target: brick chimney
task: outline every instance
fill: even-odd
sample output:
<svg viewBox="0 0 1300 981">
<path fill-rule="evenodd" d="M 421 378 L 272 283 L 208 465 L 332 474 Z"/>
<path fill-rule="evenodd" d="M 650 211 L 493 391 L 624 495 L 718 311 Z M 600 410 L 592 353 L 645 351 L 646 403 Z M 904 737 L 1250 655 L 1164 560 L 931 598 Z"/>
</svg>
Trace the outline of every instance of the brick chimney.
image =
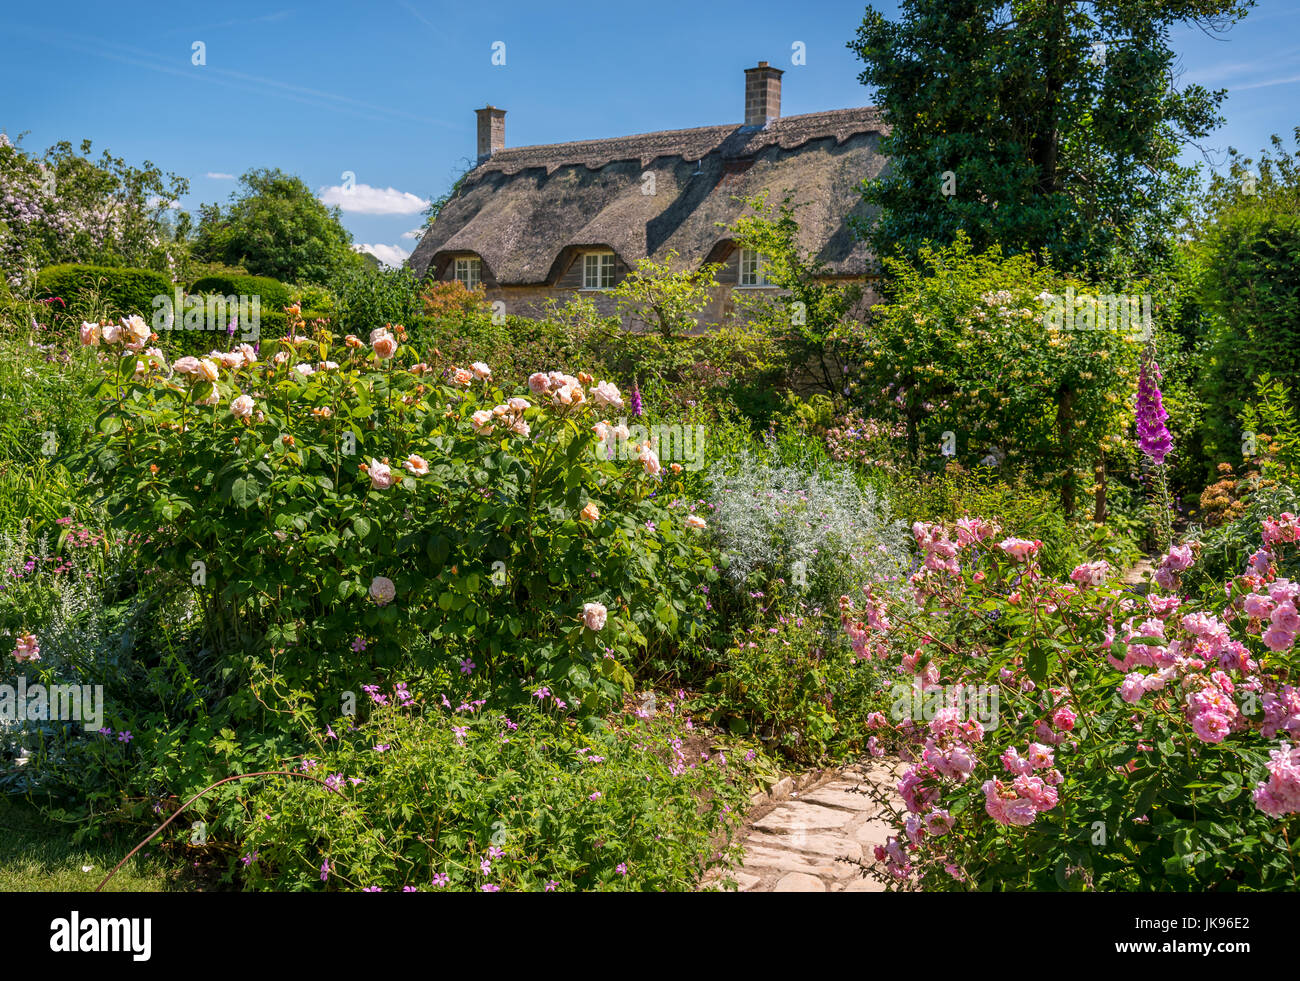
<svg viewBox="0 0 1300 981">
<path fill-rule="evenodd" d="M 477 162 L 481 163 L 488 159 L 491 155 L 505 147 L 504 118 L 507 111 L 490 106 L 476 110 L 477 122 Z"/>
<path fill-rule="evenodd" d="M 763 126 L 769 121 L 780 117 L 781 85 L 782 70 L 770 67 L 767 61 L 759 61 L 756 67 L 745 70 L 745 107 L 744 126 Z"/>
</svg>

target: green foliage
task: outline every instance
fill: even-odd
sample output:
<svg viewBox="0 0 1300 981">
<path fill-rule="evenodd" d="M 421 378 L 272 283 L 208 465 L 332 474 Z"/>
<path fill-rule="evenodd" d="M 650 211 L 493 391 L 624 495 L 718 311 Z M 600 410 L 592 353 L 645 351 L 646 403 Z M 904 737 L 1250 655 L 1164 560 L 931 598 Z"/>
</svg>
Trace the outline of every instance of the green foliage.
<svg viewBox="0 0 1300 981">
<path fill-rule="evenodd" d="M 784 343 L 783 362 L 789 381 L 807 381 L 823 391 L 838 394 L 842 388 L 844 369 L 828 342 L 837 328 L 845 322 L 864 296 L 860 285 L 833 281 L 824 263 L 814 255 L 805 254 L 799 243 L 799 228 L 792 198 L 788 193 L 779 205 L 770 205 L 766 193 L 745 201 L 752 213 L 738 218 L 731 231 L 740 246 L 758 251 L 764 256 L 767 280 L 783 292 L 777 297 L 760 296 L 754 299 L 737 294 L 737 306 L 752 324 L 765 326 Z"/>
<path fill-rule="evenodd" d="M 149 270 L 88 265 L 67 264 L 46 267 L 40 271 L 37 280 L 37 296 L 42 297 L 59 297 L 67 304 L 66 308 L 58 308 L 63 317 L 56 317 L 57 324 L 68 325 L 81 320 L 116 319 L 123 316 L 139 315 L 148 321 L 152 319 L 156 297 L 173 297 L 174 286 L 166 274 Z"/>
<path fill-rule="evenodd" d="M 896 24 L 870 6 L 851 48 L 865 64 L 859 80 L 870 87 L 892 130 L 880 143 L 890 168 L 864 187 L 864 199 L 881 210 L 863 230 L 883 257 L 897 249 L 913 260 L 927 241 L 942 245 L 964 232 L 980 251 L 998 243 L 1008 252 L 1049 253 L 1061 269 L 1106 276 L 1128 268 L 1148 269 L 1163 256 L 1176 220 L 1185 213 L 1192 171 L 1177 162 L 1184 140 L 1202 138 L 1221 121 L 1217 111 L 1225 95 L 1193 84 L 1175 90 L 1167 81 L 1176 57 L 1168 42 L 1171 26 L 1210 17 L 1228 23 L 1245 15 L 1253 0 L 1165 0 L 1136 7 L 1127 0 L 1006 5 L 994 0 L 904 0 Z M 947 173 L 955 175 L 955 193 L 943 194 Z"/>
<path fill-rule="evenodd" d="M 345 265 L 334 273 L 328 284 L 333 306 L 331 322 L 333 329 L 341 333 L 367 337 L 372 329 L 388 324 L 401 324 L 411 327 L 423 312 L 419 280 L 409 268 L 393 269 L 373 269 Z"/>
<path fill-rule="evenodd" d="M 690 332 L 699 326 L 694 315 L 707 307 L 712 299 L 711 291 L 717 289 L 716 274 L 721 264 L 707 264 L 697 269 L 676 269 L 678 255 L 671 250 L 660 264 L 648 256 L 638 260 L 634 270 L 608 293 L 616 300 L 619 313 L 628 318 L 630 324 L 639 323 L 657 332 L 667 342 L 676 335 Z"/>
<path fill-rule="evenodd" d="M 183 229 L 168 207 L 188 192 L 188 180 L 164 173 L 148 161 L 138 168 L 104 151 L 98 161 L 90 159 L 91 141 L 83 141 L 76 151 L 68 141 L 59 142 L 39 158 L 6 141 L 0 144 L 0 275 L 14 283 L 28 271 L 55 264 L 86 264 L 166 270 L 187 251 Z"/>
<path fill-rule="evenodd" d="M 885 259 L 890 274 L 886 302 L 873 308 L 870 326 L 849 325 L 836 338 L 845 360 L 862 366 L 849 382 L 850 395 L 873 419 L 905 426 L 909 459 L 939 462 L 946 448 L 967 468 L 992 456 L 1058 488 L 1067 518 L 1073 516 L 1079 474 L 1091 471 L 1102 454 L 1124 451 L 1140 338 L 1132 329 L 1073 329 L 1051 321 L 1049 294 L 1064 298 L 1068 282 L 1025 255 L 1005 257 L 998 247 L 977 255 L 961 232 L 953 245 L 940 248 L 923 246 L 917 263 Z"/>
<path fill-rule="evenodd" d="M 333 349 L 326 333 L 293 350 L 286 341 L 264 344 L 257 364 L 225 369 L 215 384 L 199 376 L 135 377 L 135 354 L 108 363 L 106 378 L 91 393 L 99 400 L 98 441 L 75 462 L 102 491 L 112 526 L 142 535 L 141 562 L 156 570 L 157 588 L 193 593 L 203 605 L 206 642 L 220 657 L 224 691 L 232 691 L 254 660 L 272 656 L 289 685 L 352 690 L 377 670 L 413 662 L 425 668 L 472 660 L 501 686 L 515 690 L 533 675 L 588 713 L 600 709 L 632 682 L 627 667 L 634 659 L 701 634 L 705 600 L 696 585 L 714 576 L 709 555 L 666 498 L 681 491 L 668 479 L 654 481 L 635 457 L 604 461 L 598 457 L 590 402 L 568 408 L 544 394 L 541 407 L 506 407 L 507 394 L 486 380 L 439 381 L 354 348 Z M 583 625 L 584 605 L 606 605 L 610 623 Z M 240 395 L 253 401 L 251 422 L 235 418 L 230 407 Z M 395 583 L 396 602 L 374 591 L 383 579 Z M 237 707 L 254 710 L 247 689 L 231 694 Z M 348 640 L 369 638 L 363 657 L 350 650 Z M 594 520 L 581 515 L 590 503 L 600 509 Z"/>
<path fill-rule="evenodd" d="M 673 701 L 648 718 L 619 714 L 608 731 L 584 734 L 550 708 L 548 700 L 504 713 L 466 704 L 447 710 L 429 700 L 404 706 L 401 692 L 375 694 L 369 718 L 353 728 L 346 719 L 332 722 L 337 741 L 314 735 L 308 761 L 295 768 L 316 780 L 275 776 L 246 799 L 238 852 L 250 860 L 237 866 L 248 890 L 343 889 L 505 891 L 689 890 L 697 886 L 706 870 L 725 865 L 726 839 L 737 830 L 749 789 L 740 759 L 701 752 Z"/>
<path fill-rule="evenodd" d="M 193 252 L 199 259 L 243 266 L 255 275 L 268 276 L 283 282 L 326 284 L 338 270 L 359 267 L 363 261 L 351 250 L 352 236 L 341 224 L 339 208 L 327 208 L 301 179 L 274 169 L 253 169 L 243 175 L 227 206 L 203 204 Z"/>
<path fill-rule="evenodd" d="M 192 294 L 212 294 L 257 297 L 264 312 L 281 313 L 293 300 L 291 289 L 275 279 L 265 276 L 243 275 L 215 275 L 201 278 L 194 282 L 188 292 Z"/>
<path fill-rule="evenodd" d="M 1205 443 L 1210 461 L 1240 461 L 1242 434 L 1237 421 L 1255 392 L 1255 383 L 1265 371 L 1293 393 L 1300 392 L 1300 213 L 1290 210 L 1280 198 L 1270 197 L 1253 204 L 1245 199 L 1217 220 L 1205 235 L 1204 300 L 1213 319 L 1202 380 L 1207 412 Z"/>
<path fill-rule="evenodd" d="M 1297 417 L 1297 404 L 1291 388 L 1265 371 L 1256 380 L 1255 400 L 1244 408 L 1241 418 L 1242 430 L 1254 438 L 1260 458 L 1261 473 L 1266 479 L 1293 481 L 1300 477 L 1300 421 Z"/>
</svg>

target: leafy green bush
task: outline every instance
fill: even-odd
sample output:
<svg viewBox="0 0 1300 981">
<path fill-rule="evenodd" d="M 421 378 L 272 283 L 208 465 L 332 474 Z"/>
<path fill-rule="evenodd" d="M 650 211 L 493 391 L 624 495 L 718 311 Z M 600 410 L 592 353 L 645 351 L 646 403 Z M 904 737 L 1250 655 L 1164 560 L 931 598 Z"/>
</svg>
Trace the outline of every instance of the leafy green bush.
<svg viewBox="0 0 1300 981">
<path fill-rule="evenodd" d="M 87 265 L 68 264 L 45 267 L 37 277 L 38 297 L 60 297 L 68 305 L 64 311 L 68 321 L 81 319 L 96 320 L 103 316 L 113 319 L 124 316 L 139 315 L 149 321 L 153 317 L 155 296 L 173 296 L 174 286 L 166 274 L 150 270 Z"/>
<path fill-rule="evenodd" d="M 529 891 L 678 890 L 695 888 L 706 870 L 726 863 L 728 837 L 738 828 L 748 796 L 742 761 L 708 749 L 686 729 L 678 701 L 619 716 L 608 731 L 584 734 L 557 711 L 549 694 L 507 713 L 483 708 L 469 697 L 419 703 L 403 684 L 384 691 L 369 689 L 371 715 L 363 722 L 336 719 L 330 729 L 338 738 L 316 733 L 306 759 L 287 765 L 313 779 L 275 777 L 243 802 L 238 864 L 246 889 Z"/>
<path fill-rule="evenodd" d="M 866 634 L 903 674 L 889 730 L 913 762 L 898 784 L 903 808 L 884 800 L 897 834 L 875 850 L 881 865 L 870 874 L 901 887 L 932 891 L 1017 889 L 1222 891 L 1293 890 L 1300 804 L 1295 735 L 1300 729 L 1300 691 L 1294 687 L 1297 586 L 1261 565 L 1219 587 L 1219 606 L 1186 597 L 1179 578 L 1195 560 L 1191 546 L 1176 546 L 1162 559 L 1149 595 L 1139 602 L 1100 565 L 1081 566 L 1064 582 L 1041 574 L 1034 542 L 1000 538 L 1000 531 L 971 520 L 960 527 L 917 527 L 927 573 L 917 580 L 917 610 L 893 606 L 845 626 Z M 1264 542 L 1277 554 L 1295 553 L 1300 528 L 1293 514 L 1264 524 Z M 1216 613 L 1225 599 L 1232 613 Z"/>
<path fill-rule="evenodd" d="M 193 283 L 188 292 L 194 294 L 240 295 L 259 298 L 263 318 L 268 314 L 283 314 L 283 309 L 292 303 L 292 292 L 290 287 L 270 277 L 249 275 L 221 275 L 204 277 Z"/>
<path fill-rule="evenodd" d="M 423 313 L 419 279 L 409 268 L 391 269 L 375 269 L 365 266 L 348 266 L 339 270 L 330 280 L 329 289 L 333 299 L 332 326 L 338 333 L 364 335 L 377 326 L 402 324 L 410 328 Z M 412 332 L 413 340 L 424 341 L 420 334 Z M 479 352 L 479 357 L 486 356 L 486 352 Z"/>
<path fill-rule="evenodd" d="M 537 375 L 529 397 L 508 400 L 483 363 L 436 381 L 422 364 L 382 328 L 372 343 L 337 349 L 323 332 L 295 347 L 283 339 L 263 346 L 261 359 L 250 363 L 237 352 L 222 359 L 140 368 L 136 353 L 112 359 L 98 388 L 100 441 L 76 461 L 102 488 L 112 526 L 141 535 L 141 561 L 153 570 L 156 587 L 195 593 L 203 604 L 207 644 L 220 655 L 223 686 L 245 711 L 257 711 L 253 698 L 239 684 L 254 659 L 271 657 L 291 685 L 354 687 L 378 669 L 406 663 L 419 638 L 434 638 L 423 667 L 472 662 L 506 688 L 541 679 L 586 713 L 604 706 L 632 682 L 626 666 L 635 658 L 701 633 L 705 600 L 698 586 L 716 574 L 690 511 L 666 499 L 680 490 L 651 449 L 600 459 L 592 423 L 623 404 L 608 384 L 587 390 L 571 376 Z M 348 646 L 354 637 L 366 647 L 360 656 Z"/>
</svg>

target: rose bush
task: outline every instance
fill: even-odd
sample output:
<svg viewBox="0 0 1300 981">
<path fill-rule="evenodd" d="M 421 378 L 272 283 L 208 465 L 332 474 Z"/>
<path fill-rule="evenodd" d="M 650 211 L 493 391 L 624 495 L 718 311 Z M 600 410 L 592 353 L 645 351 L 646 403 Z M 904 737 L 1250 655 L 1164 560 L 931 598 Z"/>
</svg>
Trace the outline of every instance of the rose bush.
<svg viewBox="0 0 1300 981">
<path fill-rule="evenodd" d="M 912 579 L 917 607 L 882 607 L 870 596 L 865 618 L 846 597 L 844 623 L 863 656 L 886 659 L 920 699 L 898 699 L 892 727 L 882 715 L 873 720 L 880 736 L 891 734 L 910 764 L 897 787 L 906 808 L 893 811 L 898 834 L 876 850 L 887 882 L 930 889 L 1240 889 L 1295 888 L 1300 787 L 1300 761 L 1293 742 L 1300 733 L 1300 689 L 1295 688 L 1298 584 L 1278 575 L 1279 558 L 1295 551 L 1299 522 L 1290 512 L 1263 521 L 1263 546 L 1253 553 L 1243 574 L 1228 581 L 1218 607 L 1182 596 L 1179 580 L 1196 561 L 1192 546 L 1174 546 L 1162 560 L 1147 595 L 1119 587 L 1104 562 L 1081 564 L 1065 582 L 1048 578 L 1038 567 L 1039 542 L 1000 537 L 997 527 L 975 519 L 913 528 L 925 562 Z M 1000 695 L 995 720 L 973 718 L 963 691 L 993 683 Z"/>
<path fill-rule="evenodd" d="M 508 688 L 543 680 L 572 705 L 594 711 L 631 685 L 630 664 L 647 652 L 700 632 L 706 604 L 698 585 L 716 576 L 689 511 L 666 500 L 676 478 L 648 444 L 605 460 L 596 450 L 623 404 L 615 385 L 555 371 L 531 375 L 527 392 L 504 393 L 482 361 L 438 375 L 405 343 L 403 327 L 377 328 L 367 341 L 350 335 L 341 344 L 324 329 L 307 335 L 298 321 L 284 340 L 169 362 L 142 324 L 84 326 L 83 342 L 108 364 L 93 394 L 101 403 L 95 445 L 74 460 L 98 488 L 114 526 L 144 535 L 141 560 L 161 590 L 194 589 L 202 600 L 206 644 L 219 658 L 215 676 L 237 710 L 255 710 L 244 680 L 252 664 L 269 662 L 292 685 L 350 689 L 428 650 L 426 669 L 480 674 Z"/>
</svg>

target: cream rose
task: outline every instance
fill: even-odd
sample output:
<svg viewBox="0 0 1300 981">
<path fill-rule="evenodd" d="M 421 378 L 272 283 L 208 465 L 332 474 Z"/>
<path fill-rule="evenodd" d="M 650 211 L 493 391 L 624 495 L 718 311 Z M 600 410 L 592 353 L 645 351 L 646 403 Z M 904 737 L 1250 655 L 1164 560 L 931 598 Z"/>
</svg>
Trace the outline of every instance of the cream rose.
<svg viewBox="0 0 1300 981">
<path fill-rule="evenodd" d="M 597 406 L 618 409 L 623 408 L 623 401 L 619 389 L 613 383 L 602 381 L 597 384 L 592 393 L 593 400 Z"/>
<path fill-rule="evenodd" d="M 80 341 L 83 346 L 98 346 L 100 342 L 101 332 L 100 324 L 95 323 L 83 322 L 80 328 Z"/>
<path fill-rule="evenodd" d="M 585 603 L 583 610 L 583 620 L 588 629 L 598 633 L 605 626 L 607 617 L 607 609 L 602 603 Z"/>
<path fill-rule="evenodd" d="M 217 381 L 219 374 L 218 366 L 212 361 L 208 359 L 201 359 L 198 364 L 197 374 L 204 380 L 211 382 Z"/>
<path fill-rule="evenodd" d="M 595 502 L 588 502 L 586 506 L 581 511 L 580 515 L 583 520 L 590 522 L 594 522 L 599 520 L 600 514 L 599 508 Z"/>
<path fill-rule="evenodd" d="M 471 420 L 477 433 L 482 435 L 491 434 L 493 427 L 493 414 L 488 410 L 480 410 L 472 413 Z"/>
<path fill-rule="evenodd" d="M 403 464 L 404 468 L 414 475 L 421 476 L 428 474 L 429 470 L 428 462 L 423 458 L 416 454 L 411 454 Z"/>
<path fill-rule="evenodd" d="M 255 407 L 254 399 L 247 395 L 241 395 L 233 400 L 230 406 L 232 414 L 236 419 L 246 419 L 251 417 Z"/>
<path fill-rule="evenodd" d="M 471 365 L 471 369 L 475 377 L 480 380 L 490 380 L 492 376 L 491 368 L 484 362 L 475 362 Z"/>
</svg>

